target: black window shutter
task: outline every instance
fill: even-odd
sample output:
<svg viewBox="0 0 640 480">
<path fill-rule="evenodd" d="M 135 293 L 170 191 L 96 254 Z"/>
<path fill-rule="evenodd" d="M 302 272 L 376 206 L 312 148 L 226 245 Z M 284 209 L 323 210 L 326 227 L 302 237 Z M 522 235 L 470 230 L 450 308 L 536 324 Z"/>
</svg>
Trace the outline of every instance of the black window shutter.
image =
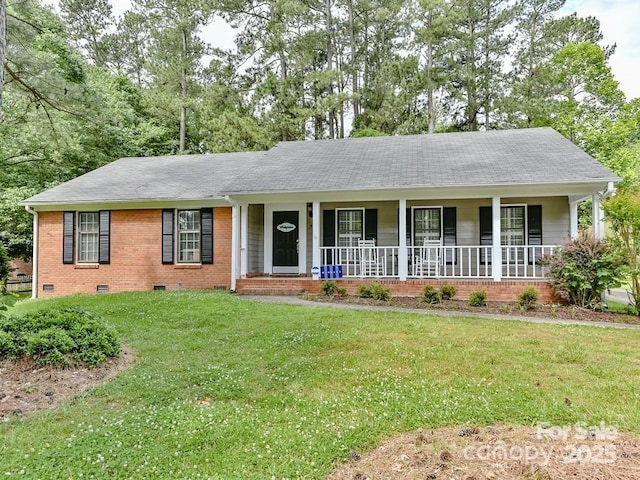
<svg viewBox="0 0 640 480">
<path fill-rule="evenodd" d="M 335 239 L 336 235 L 335 228 L 335 210 L 323 210 L 323 246 L 328 247 L 335 246 L 336 242 Z M 327 264 L 333 264 L 333 260 L 331 252 L 328 252 L 326 259 Z M 322 261 L 326 261 L 323 258 Z"/>
<path fill-rule="evenodd" d="M 174 263 L 174 243 L 173 239 L 174 219 L 174 213 L 173 209 L 162 209 L 162 264 L 170 264 Z"/>
<path fill-rule="evenodd" d="M 492 215 L 492 207 L 488 207 L 480 206 L 480 246 L 489 246 L 493 244 L 492 233 L 493 228 Z M 491 262 L 491 254 L 489 253 L 488 258 L 489 259 L 485 258 L 484 248 L 481 253 L 481 263 Z"/>
<path fill-rule="evenodd" d="M 407 207 L 406 212 L 406 245 L 411 247 L 412 243 L 412 232 L 413 228 L 412 209 Z"/>
<path fill-rule="evenodd" d="M 457 246 L 457 214 L 456 207 L 443 207 L 443 217 L 442 221 L 443 225 L 443 246 Z M 456 262 L 455 250 L 446 250 L 446 263 L 451 264 Z"/>
<path fill-rule="evenodd" d="M 63 214 L 63 264 L 74 264 L 75 229 L 75 212 L 65 211 Z"/>
<path fill-rule="evenodd" d="M 213 264 L 213 208 L 203 208 L 201 211 L 201 264 Z"/>
<path fill-rule="evenodd" d="M 365 224 L 364 239 L 369 240 L 375 240 L 377 246 L 378 228 L 378 209 L 365 209 Z"/>
<path fill-rule="evenodd" d="M 527 207 L 528 241 L 528 245 L 543 245 L 542 236 L 542 205 L 530 205 Z M 533 263 L 533 258 L 530 256 L 529 263 Z M 540 249 L 535 249 L 538 250 L 536 257 L 540 254 Z"/>
<path fill-rule="evenodd" d="M 110 210 L 103 210 L 99 212 L 99 264 L 110 264 Z"/>
<path fill-rule="evenodd" d="M 323 246 L 335 246 L 335 210 L 323 210 Z"/>
</svg>

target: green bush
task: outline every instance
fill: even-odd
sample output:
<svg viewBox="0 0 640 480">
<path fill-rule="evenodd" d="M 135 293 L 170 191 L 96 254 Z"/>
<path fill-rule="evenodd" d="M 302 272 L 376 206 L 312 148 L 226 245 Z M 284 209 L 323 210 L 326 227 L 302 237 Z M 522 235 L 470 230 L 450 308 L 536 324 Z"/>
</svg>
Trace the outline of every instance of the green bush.
<svg viewBox="0 0 640 480">
<path fill-rule="evenodd" d="M 371 285 L 360 284 L 358 288 L 358 296 L 361 298 L 373 298 L 373 294 Z"/>
<path fill-rule="evenodd" d="M 337 287 L 337 283 L 333 280 L 326 280 L 322 281 L 321 286 L 322 291 L 325 296 L 330 296 L 330 297 L 335 295 Z"/>
<path fill-rule="evenodd" d="M 451 285 L 443 285 L 440 290 L 440 296 L 442 300 L 450 300 L 454 298 L 457 293 L 457 289 L 455 286 Z"/>
<path fill-rule="evenodd" d="M 485 306 L 487 297 L 486 291 L 483 289 L 474 291 L 469 294 L 468 304 L 471 306 Z"/>
<path fill-rule="evenodd" d="M 518 305 L 520 309 L 525 310 L 529 310 L 533 308 L 538 299 L 538 293 L 535 287 L 529 286 L 524 289 L 518 296 Z"/>
<path fill-rule="evenodd" d="M 546 255 L 540 259 L 540 263 L 548 268 L 547 274 L 550 284 L 557 294 L 571 303 L 580 307 L 597 308 L 601 307 L 601 296 L 606 289 L 620 286 L 624 270 L 624 260 L 607 241 L 595 239 L 589 236 L 582 236 L 567 243 L 551 255 Z"/>
<path fill-rule="evenodd" d="M 322 292 L 329 297 L 333 297 L 337 295 L 342 296 L 346 295 L 346 288 L 338 286 L 335 280 L 324 280 L 321 285 Z"/>
<path fill-rule="evenodd" d="M 382 284 L 378 282 L 374 282 L 370 285 L 360 285 L 358 289 L 358 293 L 359 297 L 364 298 L 372 298 L 377 300 L 388 301 L 392 298 L 392 296 L 389 288 Z"/>
<path fill-rule="evenodd" d="M 429 285 L 425 285 L 423 289 L 423 299 L 425 303 L 432 304 L 437 304 L 441 303 L 441 293 L 439 292 L 433 287 Z"/>
<path fill-rule="evenodd" d="M 53 309 L 28 314 L 21 317 L 9 317 L 0 321 L 0 359 L 8 358 L 31 357 L 39 363 L 60 366 L 84 364 L 92 368 L 110 357 L 116 357 L 120 350 L 120 345 L 113 331 L 88 312 L 76 309 Z"/>
</svg>

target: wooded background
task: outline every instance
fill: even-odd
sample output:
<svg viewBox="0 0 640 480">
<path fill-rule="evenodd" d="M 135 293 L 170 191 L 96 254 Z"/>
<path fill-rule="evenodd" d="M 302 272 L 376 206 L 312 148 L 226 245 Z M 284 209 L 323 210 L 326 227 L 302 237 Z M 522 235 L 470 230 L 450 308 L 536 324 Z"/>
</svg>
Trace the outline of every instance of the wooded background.
<svg viewBox="0 0 640 480">
<path fill-rule="evenodd" d="M 608 66 L 616 45 L 603 45 L 598 19 L 558 15 L 565 0 L 387 0 L 281 0 L 260 2 L 244 0 L 133 0 L 132 10 L 115 19 L 108 0 L 61 0 L 59 14 L 38 0 L 0 0 L 0 39 L 6 22 L 6 45 L 0 40 L 0 64 L 4 64 L 0 113 L 0 235 L 11 256 L 30 256 L 32 219 L 17 203 L 24 198 L 122 157 L 267 149 L 279 141 L 551 126 L 624 178 L 622 187 L 637 184 L 640 149 L 640 99 L 626 99 Z M 235 46 L 227 51 L 204 44 L 201 33 L 218 14 L 236 30 Z"/>
</svg>

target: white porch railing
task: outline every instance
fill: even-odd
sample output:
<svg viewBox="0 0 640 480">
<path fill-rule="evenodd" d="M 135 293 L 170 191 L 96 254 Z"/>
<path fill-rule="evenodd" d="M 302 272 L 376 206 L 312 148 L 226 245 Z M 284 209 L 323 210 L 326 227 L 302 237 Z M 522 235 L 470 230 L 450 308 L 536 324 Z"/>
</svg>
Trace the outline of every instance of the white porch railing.
<svg viewBox="0 0 640 480">
<path fill-rule="evenodd" d="M 407 246 L 407 278 L 467 278 L 484 279 L 493 278 L 492 261 L 492 246 Z M 342 265 L 342 277 L 399 277 L 398 253 L 400 246 L 380 246 L 375 247 L 321 247 L 321 257 L 322 265 Z M 545 278 L 546 274 L 544 267 L 538 263 L 541 256 L 552 253 L 559 246 L 502 246 L 502 278 L 529 278 L 534 279 Z"/>
</svg>

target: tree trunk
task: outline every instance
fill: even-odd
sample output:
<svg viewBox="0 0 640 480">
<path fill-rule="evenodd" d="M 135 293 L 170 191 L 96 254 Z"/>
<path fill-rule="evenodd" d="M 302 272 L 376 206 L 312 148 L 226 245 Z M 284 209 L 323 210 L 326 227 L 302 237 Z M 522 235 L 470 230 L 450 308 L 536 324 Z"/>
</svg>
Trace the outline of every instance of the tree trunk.
<svg viewBox="0 0 640 480">
<path fill-rule="evenodd" d="M 181 67 L 181 77 L 180 84 L 181 88 L 180 109 L 180 128 L 179 151 L 180 154 L 184 154 L 186 145 L 186 136 L 187 98 L 187 74 L 186 69 L 187 47 L 187 32 L 183 29 L 182 44 L 182 49 L 181 54 L 182 58 Z"/>
<path fill-rule="evenodd" d="M 428 133 L 433 134 L 435 130 L 435 116 L 433 96 L 434 91 L 432 74 L 433 72 L 433 43 L 430 39 L 427 45 L 426 58 L 427 82 L 427 105 L 428 127 Z M 430 31 L 432 28 L 432 13 L 429 13 L 427 20 L 427 27 Z"/>
<path fill-rule="evenodd" d="M 4 81 L 4 69 L 6 50 L 6 0 L 0 0 L 0 118 L 2 113 L 2 100 Z"/>
<path fill-rule="evenodd" d="M 327 63 L 327 71 L 331 74 L 333 67 L 332 35 L 332 23 L 331 4 L 331 0 L 325 0 L 325 8 L 326 10 L 325 15 L 326 19 Z M 335 116 L 333 107 L 329 106 L 329 113 L 328 123 L 329 127 L 329 138 L 335 139 L 335 123 L 334 118 Z M 327 92 L 330 97 L 333 93 L 333 80 L 330 79 L 327 88 Z"/>
<path fill-rule="evenodd" d="M 354 20 L 353 1 L 349 0 L 347 3 L 348 7 L 349 20 L 350 36 L 351 60 L 352 76 L 353 110 L 354 120 L 357 118 L 360 112 L 360 104 L 358 96 L 359 72 L 358 73 L 357 61 L 355 31 Z"/>
</svg>

